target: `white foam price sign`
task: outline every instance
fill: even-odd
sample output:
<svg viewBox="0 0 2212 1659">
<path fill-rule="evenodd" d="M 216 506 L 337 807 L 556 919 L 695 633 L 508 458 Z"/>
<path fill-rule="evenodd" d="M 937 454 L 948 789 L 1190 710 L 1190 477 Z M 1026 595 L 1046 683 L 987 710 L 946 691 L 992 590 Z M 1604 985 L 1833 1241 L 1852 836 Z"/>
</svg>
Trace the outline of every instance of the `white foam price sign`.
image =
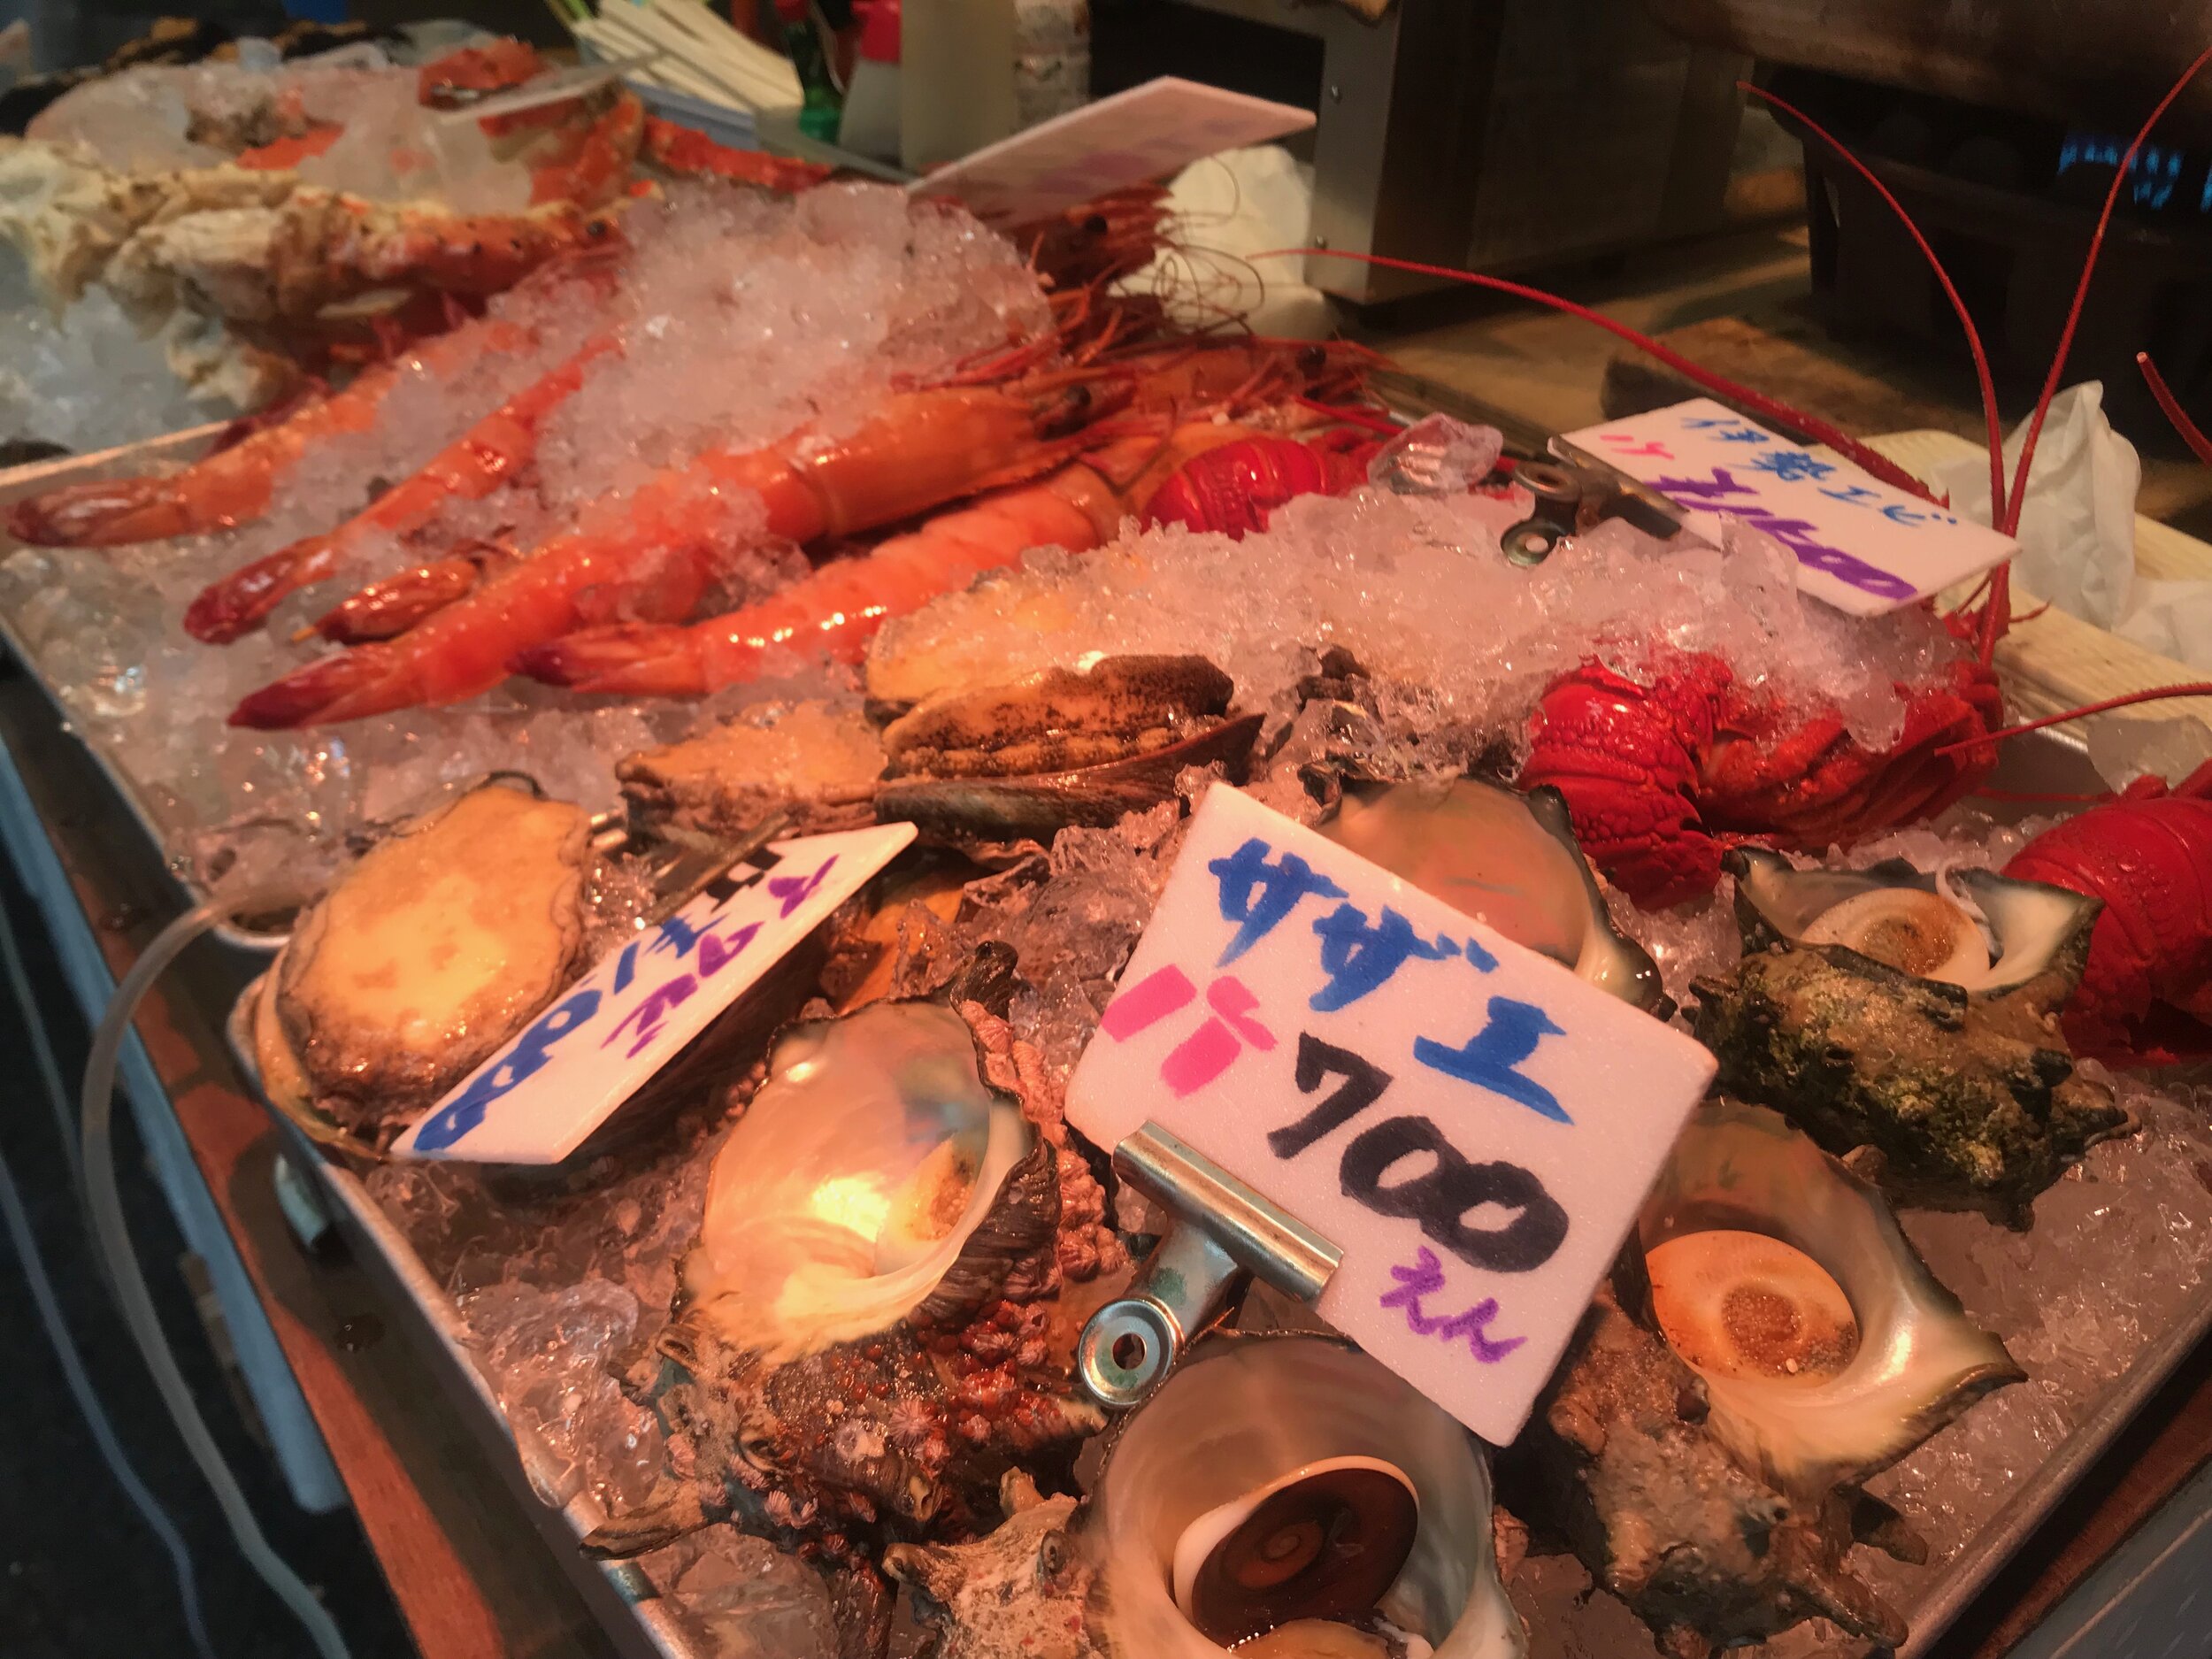
<svg viewBox="0 0 2212 1659">
<path fill-rule="evenodd" d="M 985 221 L 1010 227 L 1030 223 L 1120 188 L 1169 177 L 1192 162 L 1225 150 L 1261 143 L 1315 125 L 1311 111 L 1173 77 L 1161 77 L 1039 124 L 915 180 L 909 188 L 915 195 L 954 196 Z"/>
<path fill-rule="evenodd" d="M 1320 1314 L 1492 1443 L 1515 1437 L 1607 1270 L 1687 1113 L 1707 1091 L 1717 1063 L 1696 1041 L 1240 792 L 1217 784 L 1202 802 L 1154 918 L 1070 1084 L 1068 1118 L 1099 1144 L 1111 1147 L 1151 1119 L 1337 1245 L 1342 1259 L 1317 1303 Z"/>
<path fill-rule="evenodd" d="M 1772 534 L 1797 557 L 1802 591 L 1852 615 L 1877 615 L 1895 610 L 1993 567 L 2018 550 L 2015 541 L 1882 482 L 1855 465 L 1794 444 L 1711 399 L 1694 400 L 1565 434 L 1565 442 L 1634 478 L 1677 505 L 1692 530 L 1717 541 L 1720 518 L 1733 517 Z"/>
<path fill-rule="evenodd" d="M 608 955 L 518 1035 L 443 1098 L 393 1149 L 401 1156 L 537 1164 L 557 1163 L 575 1150 L 601 1123 L 915 838 L 912 825 L 889 825 L 772 842 L 766 868 L 741 864 L 662 923 Z"/>
</svg>

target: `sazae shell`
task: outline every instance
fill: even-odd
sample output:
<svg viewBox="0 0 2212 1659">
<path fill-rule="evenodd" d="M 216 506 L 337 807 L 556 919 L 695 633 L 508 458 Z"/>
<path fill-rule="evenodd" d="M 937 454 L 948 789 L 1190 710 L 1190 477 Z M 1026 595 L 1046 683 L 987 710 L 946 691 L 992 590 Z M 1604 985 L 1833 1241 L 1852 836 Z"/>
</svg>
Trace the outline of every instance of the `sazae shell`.
<svg viewBox="0 0 2212 1659">
<path fill-rule="evenodd" d="M 1200 1340 L 1156 1393 L 1118 1431 L 1092 1495 L 1079 1507 L 1064 1497 L 1008 1505 L 1015 1518 L 973 1545 L 894 1547 L 885 1565 L 917 1591 L 916 1606 L 941 1659 L 1204 1659 L 1224 1653 L 1379 1659 L 1395 1652 L 1433 1652 L 1439 1659 L 1520 1659 L 1525 1633 L 1497 1577 L 1487 1464 L 1463 1427 L 1381 1365 L 1333 1337 L 1271 1333 L 1217 1333 Z"/>
<path fill-rule="evenodd" d="M 1707 1430 L 1748 1469 L 1783 1491 L 1808 1498 L 1886 1468 L 1991 1390 L 2025 1377 L 1999 1340 L 1974 1326 L 1913 1250 L 1879 1194 L 1772 1111 L 1725 1100 L 1703 1108 L 1683 1131 L 1639 1222 L 1655 1317 L 1671 1348 L 1704 1380 L 1710 1405 Z"/>
<path fill-rule="evenodd" d="M 1469 777 L 1441 784 L 1348 785 L 1333 814 L 1317 826 L 1321 833 L 1464 913 L 1571 968 L 1600 988 L 1663 1019 L 1674 1011 L 1651 957 L 1614 926 L 1597 883 L 1574 837 L 1563 799 L 1552 788 L 1519 792 Z"/>
</svg>

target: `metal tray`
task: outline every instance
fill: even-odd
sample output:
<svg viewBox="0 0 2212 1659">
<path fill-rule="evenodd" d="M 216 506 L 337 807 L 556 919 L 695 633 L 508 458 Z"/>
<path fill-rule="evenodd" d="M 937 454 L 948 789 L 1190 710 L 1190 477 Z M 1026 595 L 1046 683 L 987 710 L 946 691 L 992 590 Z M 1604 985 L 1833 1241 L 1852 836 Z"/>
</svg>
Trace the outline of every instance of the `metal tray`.
<svg viewBox="0 0 2212 1659">
<path fill-rule="evenodd" d="M 551 1485 L 532 1470 L 545 1467 L 547 1455 L 530 1431 L 512 1428 L 471 1354 L 461 1313 L 351 1168 L 312 1145 L 297 1124 L 265 1101 L 301 1169 L 315 1171 L 345 1237 L 406 1314 L 457 1409 L 510 1470 L 519 1501 L 623 1652 L 636 1658 L 692 1659 L 692 1650 L 644 1573 L 634 1565 L 591 1562 L 576 1546 L 604 1514 L 588 1494 L 554 1507 L 541 1496 Z M 2150 1342 L 2106 1389 L 2085 1417 L 1955 1555 L 1918 1601 L 1904 1609 L 1911 1632 L 1897 1659 L 1931 1659 L 1951 1625 L 2196 1347 L 2212 1335 L 2212 1279 L 2188 1303 L 2185 1316 Z M 2079 745 L 2051 733 L 2038 733 L 2034 742 L 2016 741 L 2002 773 L 2002 787 L 2055 790 L 2077 786 L 2093 774 Z M 228 1041 L 240 1071 L 259 1087 L 249 1022 L 258 979 L 243 992 L 229 1019 Z"/>
<path fill-rule="evenodd" d="M 350 1167 L 322 1152 L 289 1118 L 264 1097 L 251 1037 L 250 1013 L 263 980 L 257 976 L 242 992 L 227 1021 L 226 1036 L 233 1061 L 275 1123 L 295 1170 L 311 1175 L 333 1221 L 357 1260 L 378 1282 L 393 1309 L 411 1315 L 410 1334 L 446 1390 L 448 1402 L 474 1432 L 504 1476 L 520 1507 L 625 1659 L 696 1659 L 695 1651 L 644 1572 L 634 1563 L 600 1562 L 584 1555 L 580 1541 L 608 1517 L 603 1507 L 586 1492 L 556 1504 L 546 1496 L 555 1489 L 552 1458 L 534 1430 L 511 1425 L 468 1346 L 466 1325 L 458 1309 Z"/>
</svg>

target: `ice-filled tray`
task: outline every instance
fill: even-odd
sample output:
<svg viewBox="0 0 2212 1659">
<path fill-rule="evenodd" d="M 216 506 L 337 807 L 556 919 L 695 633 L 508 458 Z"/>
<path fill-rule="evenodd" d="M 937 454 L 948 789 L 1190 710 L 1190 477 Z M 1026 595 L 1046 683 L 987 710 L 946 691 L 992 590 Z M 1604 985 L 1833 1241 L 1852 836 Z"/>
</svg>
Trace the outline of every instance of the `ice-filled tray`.
<svg viewBox="0 0 2212 1659">
<path fill-rule="evenodd" d="M 2033 1227 L 2016 1234 L 1975 1216 L 1905 1211 L 1907 1233 L 1978 1322 L 2003 1336 L 2031 1380 L 1993 1395 L 1870 1485 L 1930 1535 L 1930 1562 L 1911 1568 L 1863 1548 L 1852 1561 L 1911 1624 L 1903 1659 L 1932 1654 L 1947 1628 L 2212 1325 L 2212 1139 L 2203 1088 L 2166 1098 L 2123 1083 L 2145 1125 L 2139 1137 L 2093 1148 L 2082 1167 L 2038 1200 Z M 665 1316 L 678 1261 L 696 1224 L 716 1130 L 703 1116 L 634 1143 L 573 1182 L 444 1165 L 355 1164 L 307 1148 L 350 1231 L 442 1356 L 457 1408 L 518 1450 L 549 1539 L 567 1553 L 603 1512 L 601 1495 L 634 1502 L 649 1481 L 657 1432 L 595 1363 L 641 1342 Z M 799 1586 L 759 1571 L 749 1544 L 723 1538 L 677 1547 L 619 1571 L 574 1559 L 575 1569 L 622 1590 L 617 1638 L 672 1653 L 714 1654 L 717 1621 L 823 1617 Z M 1630 1659 L 1655 1651 L 1643 1626 L 1566 1555 L 1526 1561 L 1510 1585 L 1537 1659 Z M 2016 744 L 2001 787 L 2070 792 L 2083 784 L 2081 750 L 2062 739 Z M 1785 1659 L 1855 1652 L 1855 1645 L 1804 1624 L 1757 1651 Z M 549 1365 L 532 1334 L 558 1321 L 573 1346 Z M 1697 948 L 1686 933 L 1655 941 L 1661 957 Z M 234 1024 L 242 1065 L 252 1062 Z"/>
</svg>

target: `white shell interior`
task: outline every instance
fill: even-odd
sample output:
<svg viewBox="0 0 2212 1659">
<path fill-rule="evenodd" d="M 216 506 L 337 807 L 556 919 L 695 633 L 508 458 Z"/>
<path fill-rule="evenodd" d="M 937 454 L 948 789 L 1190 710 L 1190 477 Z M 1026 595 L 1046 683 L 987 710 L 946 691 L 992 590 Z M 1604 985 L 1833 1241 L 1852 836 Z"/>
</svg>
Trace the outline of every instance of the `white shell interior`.
<svg viewBox="0 0 2212 1659">
<path fill-rule="evenodd" d="M 1519 1659 L 1525 1652 L 1521 1627 L 1498 1578 L 1491 1534 L 1492 1498 L 1487 1467 L 1465 1428 L 1379 1363 L 1333 1339 L 1274 1335 L 1203 1340 L 1123 1427 L 1109 1455 L 1096 1493 L 1102 1590 L 1096 1625 L 1116 1659 L 1200 1659 L 1225 1651 L 1196 1631 L 1178 1606 L 1173 1590 L 1178 1546 L 1198 1523 L 1318 1464 L 1342 1458 L 1376 1460 L 1404 1473 L 1414 1488 L 1420 1517 L 1411 1556 L 1380 1606 L 1394 1626 L 1431 1646 L 1440 1659 Z"/>
<path fill-rule="evenodd" d="M 1174 1602 L 1187 1614 L 1191 1609 L 1193 1584 L 1206 1560 L 1245 1520 L 1258 1505 L 1275 1492 L 1316 1475 L 1340 1469 L 1365 1469 L 1395 1477 L 1418 1500 L 1411 1481 L 1394 1465 L 1373 1457 L 1347 1456 L 1327 1459 L 1301 1467 L 1207 1511 L 1186 1528 L 1176 1542 L 1172 1562 L 1171 1582 Z"/>
<path fill-rule="evenodd" d="M 699 1247 L 686 1262 L 687 1286 L 728 1340 L 783 1359 L 887 1328 L 924 1301 L 951 1266 L 1031 1143 L 1030 1125 L 980 1079 L 971 1031 L 956 1012 L 934 1002 L 876 1003 L 843 1018 L 800 1025 L 776 1043 L 767 1079 L 714 1160 Z"/>
</svg>

